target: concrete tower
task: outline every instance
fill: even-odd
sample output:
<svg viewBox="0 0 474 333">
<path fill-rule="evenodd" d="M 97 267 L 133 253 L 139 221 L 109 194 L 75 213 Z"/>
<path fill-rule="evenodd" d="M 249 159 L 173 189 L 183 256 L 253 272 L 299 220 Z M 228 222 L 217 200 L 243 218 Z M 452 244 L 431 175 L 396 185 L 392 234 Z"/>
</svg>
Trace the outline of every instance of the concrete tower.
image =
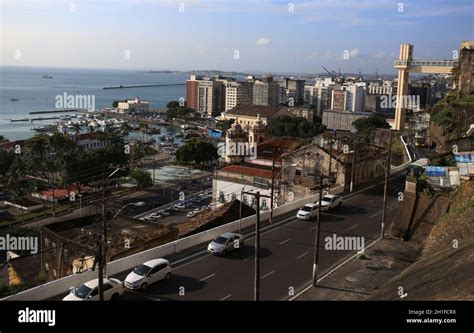
<svg viewBox="0 0 474 333">
<path fill-rule="evenodd" d="M 395 130 L 403 130 L 405 125 L 406 109 L 402 102 L 403 100 L 403 96 L 407 96 L 408 94 L 409 67 L 413 57 L 413 45 L 409 44 L 401 44 L 400 48 L 400 52 L 399 61 L 394 65 L 398 70 L 397 102 L 396 106 L 395 119 Z"/>
</svg>

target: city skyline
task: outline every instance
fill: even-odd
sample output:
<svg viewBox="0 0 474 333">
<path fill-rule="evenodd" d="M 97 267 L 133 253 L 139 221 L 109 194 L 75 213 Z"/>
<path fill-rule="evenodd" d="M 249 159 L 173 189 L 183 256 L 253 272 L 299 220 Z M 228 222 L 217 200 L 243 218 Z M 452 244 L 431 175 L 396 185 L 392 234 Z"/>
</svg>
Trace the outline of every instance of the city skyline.
<svg viewBox="0 0 474 333">
<path fill-rule="evenodd" d="M 394 74 L 393 61 L 398 58 L 400 44 L 406 42 L 414 45 L 414 58 L 450 59 L 462 40 L 472 39 L 474 30 L 471 14 L 474 7 L 470 1 L 436 1 L 427 8 L 423 1 L 398 2 L 394 1 L 214 1 L 111 1 L 100 3 L 85 1 L 16 1 L 2 0 L 1 5 L 2 46 L 0 65 L 24 66 L 145 70 L 171 69 L 184 71 L 199 69 L 251 72 L 298 73 L 322 73 L 321 64 L 330 70 L 353 73 L 369 73 Z"/>
</svg>

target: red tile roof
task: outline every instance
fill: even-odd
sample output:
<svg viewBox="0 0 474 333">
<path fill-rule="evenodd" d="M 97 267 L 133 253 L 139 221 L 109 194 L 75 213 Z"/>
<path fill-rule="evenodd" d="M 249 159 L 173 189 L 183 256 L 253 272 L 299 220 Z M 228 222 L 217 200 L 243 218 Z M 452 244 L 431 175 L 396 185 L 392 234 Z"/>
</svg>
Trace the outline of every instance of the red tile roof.
<svg viewBox="0 0 474 333">
<path fill-rule="evenodd" d="M 262 168 L 246 166 L 238 165 L 231 165 L 221 169 L 220 171 L 228 172 L 230 173 L 243 174 L 251 176 L 261 177 L 271 179 L 272 177 L 272 171 L 267 169 L 262 169 Z"/>
</svg>

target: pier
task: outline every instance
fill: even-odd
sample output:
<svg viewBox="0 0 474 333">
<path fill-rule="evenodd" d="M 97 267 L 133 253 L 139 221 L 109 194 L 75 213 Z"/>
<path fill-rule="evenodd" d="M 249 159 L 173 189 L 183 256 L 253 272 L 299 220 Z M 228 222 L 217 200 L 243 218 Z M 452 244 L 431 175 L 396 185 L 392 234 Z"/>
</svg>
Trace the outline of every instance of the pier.
<svg viewBox="0 0 474 333">
<path fill-rule="evenodd" d="M 153 87 L 158 87 L 177 86 L 183 86 L 187 84 L 183 83 L 177 83 L 175 84 L 161 84 L 143 85 L 131 85 L 123 86 L 125 85 L 115 86 L 105 87 L 102 89 L 117 89 L 134 88 Z"/>
<path fill-rule="evenodd" d="M 56 109 L 57 110 L 34 111 L 28 113 L 31 115 L 36 114 L 58 113 L 73 112 L 80 112 L 85 110 L 87 109 L 59 109 L 61 110 Z"/>
</svg>

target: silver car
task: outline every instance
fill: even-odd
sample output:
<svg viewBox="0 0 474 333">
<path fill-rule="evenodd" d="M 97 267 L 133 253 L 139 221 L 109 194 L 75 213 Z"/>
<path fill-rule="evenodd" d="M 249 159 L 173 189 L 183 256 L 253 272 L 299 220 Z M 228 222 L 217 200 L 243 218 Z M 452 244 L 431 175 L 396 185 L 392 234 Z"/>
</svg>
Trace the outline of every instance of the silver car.
<svg viewBox="0 0 474 333">
<path fill-rule="evenodd" d="M 244 244 L 244 238 L 242 234 L 228 232 L 215 238 L 208 246 L 207 251 L 216 255 L 224 256 L 229 252 L 238 249 L 242 248 Z"/>
</svg>

